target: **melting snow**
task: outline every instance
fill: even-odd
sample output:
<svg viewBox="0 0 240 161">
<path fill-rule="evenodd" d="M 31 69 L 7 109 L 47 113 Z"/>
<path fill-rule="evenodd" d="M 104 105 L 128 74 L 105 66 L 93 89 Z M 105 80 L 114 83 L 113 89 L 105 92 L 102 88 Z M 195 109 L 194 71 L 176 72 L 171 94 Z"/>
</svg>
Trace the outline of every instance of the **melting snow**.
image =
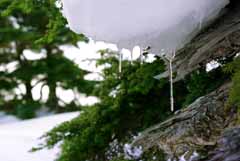
<svg viewBox="0 0 240 161">
<path fill-rule="evenodd" d="M 121 48 L 126 48 L 131 49 L 137 45 L 143 47 L 151 46 L 151 52 L 158 53 L 163 49 L 168 50 L 172 50 L 180 48 L 194 36 L 198 33 L 202 26 L 217 16 L 221 9 L 225 7 L 229 2 L 229 0 L 149 0 L 74 0 L 63 0 L 63 13 L 66 17 L 72 30 L 78 33 L 82 33 L 96 40 L 109 42 L 117 44 Z"/>
</svg>

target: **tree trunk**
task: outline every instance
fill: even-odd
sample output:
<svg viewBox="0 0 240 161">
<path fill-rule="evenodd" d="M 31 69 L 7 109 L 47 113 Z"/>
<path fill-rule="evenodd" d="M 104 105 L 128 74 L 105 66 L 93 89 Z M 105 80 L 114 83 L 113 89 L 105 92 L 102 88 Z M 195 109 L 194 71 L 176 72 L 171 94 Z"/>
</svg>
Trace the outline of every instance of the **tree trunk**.
<svg viewBox="0 0 240 161">
<path fill-rule="evenodd" d="M 52 79 L 51 72 L 49 72 L 53 69 L 52 68 L 50 64 L 47 64 L 48 68 L 47 73 L 47 84 L 49 88 L 49 97 L 47 103 L 47 107 L 48 105 L 50 109 L 55 110 L 58 108 L 58 99 L 56 93 L 57 84 L 56 86 L 56 79 L 55 81 L 53 77 Z M 49 46 L 46 46 L 47 56 L 47 58 L 45 59 L 49 60 L 51 58 L 52 50 Z M 48 63 L 51 61 L 45 61 Z"/>
<path fill-rule="evenodd" d="M 58 99 L 56 93 L 56 83 L 54 82 L 48 82 L 49 90 L 49 97 L 47 102 L 47 106 L 48 105 L 50 109 L 55 110 L 57 109 L 58 105 Z"/>
<path fill-rule="evenodd" d="M 32 91 L 31 93 L 32 90 L 31 81 L 26 81 L 25 84 L 26 88 L 26 92 L 25 99 L 28 101 L 33 102 Z"/>
</svg>

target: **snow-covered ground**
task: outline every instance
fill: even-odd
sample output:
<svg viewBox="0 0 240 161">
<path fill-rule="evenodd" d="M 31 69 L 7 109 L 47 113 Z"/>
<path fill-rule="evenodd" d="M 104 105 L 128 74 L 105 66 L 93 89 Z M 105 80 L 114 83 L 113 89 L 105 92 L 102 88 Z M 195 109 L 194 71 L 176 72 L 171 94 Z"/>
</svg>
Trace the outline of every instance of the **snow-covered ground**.
<svg viewBox="0 0 240 161">
<path fill-rule="evenodd" d="M 15 117 L 10 115 L 6 115 L 4 112 L 0 112 L 0 125 L 7 123 L 11 123 L 21 121 L 19 119 Z"/>
<path fill-rule="evenodd" d="M 71 120 L 73 118 L 79 115 L 79 112 L 69 113 L 61 114 L 50 116 L 40 118 L 24 121 L 20 121 L 12 116 L 4 116 L 4 114 L 0 113 L 0 160 L 5 161 L 54 161 L 60 149 L 56 148 L 51 150 L 44 150 L 34 153 L 28 152 L 31 148 L 39 143 L 39 138 L 46 132 L 50 130 L 57 125 L 65 121 Z"/>
</svg>

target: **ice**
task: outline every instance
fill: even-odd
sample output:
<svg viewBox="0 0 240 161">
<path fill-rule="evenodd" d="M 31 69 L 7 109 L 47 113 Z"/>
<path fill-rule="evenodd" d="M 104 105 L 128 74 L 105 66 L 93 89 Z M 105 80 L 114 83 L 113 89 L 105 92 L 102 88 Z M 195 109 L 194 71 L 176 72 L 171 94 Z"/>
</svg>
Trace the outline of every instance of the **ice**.
<svg viewBox="0 0 240 161">
<path fill-rule="evenodd" d="M 39 142 L 38 138 L 51 129 L 62 122 L 70 120 L 75 117 L 79 115 L 79 112 L 73 112 L 75 113 L 58 114 L 58 115 L 43 117 L 38 119 L 34 119 L 26 121 L 22 121 L 0 125 L 0 145 L 1 143 L 0 152 L 0 156 L 1 160 L 6 161 L 54 161 L 54 160 L 59 152 L 59 149 L 57 148 L 50 150 L 43 150 L 35 153 L 31 153 L 27 152 L 34 146 L 36 146 Z"/>
<path fill-rule="evenodd" d="M 163 48 L 166 51 L 180 48 L 194 36 L 198 33 L 200 29 L 206 25 L 212 19 L 216 18 L 221 9 L 225 7 L 229 2 L 229 0 L 148 0 L 62 0 L 63 4 L 63 13 L 66 17 L 72 30 L 78 33 L 82 33 L 96 40 L 108 42 L 117 44 L 121 48 L 126 48 L 131 49 L 137 45 L 143 47 L 151 46 L 151 52 L 158 54 Z"/>
<path fill-rule="evenodd" d="M 119 73 L 123 72 L 122 71 L 122 53 L 119 53 Z"/>
</svg>

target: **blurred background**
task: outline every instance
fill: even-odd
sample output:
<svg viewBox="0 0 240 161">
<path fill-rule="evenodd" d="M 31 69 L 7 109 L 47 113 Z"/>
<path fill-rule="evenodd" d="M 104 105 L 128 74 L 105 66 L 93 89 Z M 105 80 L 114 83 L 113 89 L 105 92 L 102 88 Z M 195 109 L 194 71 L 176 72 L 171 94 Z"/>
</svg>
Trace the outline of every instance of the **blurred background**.
<svg viewBox="0 0 240 161">
<path fill-rule="evenodd" d="M 8 114 L 12 114 L 22 119 L 27 119 L 50 114 L 80 110 L 81 106 L 91 105 L 99 101 L 97 98 L 92 96 L 92 92 L 95 85 L 102 79 L 100 75 L 101 67 L 96 68 L 96 59 L 100 58 L 100 54 L 98 50 L 115 46 L 102 43 L 96 43 L 81 35 L 77 35 L 70 31 L 66 25 L 65 21 L 57 7 L 45 1 L 33 4 L 27 1 L 23 7 L 19 2 L 5 1 L 0 1 L 0 10 L 1 14 L 0 21 L 0 110 Z M 57 27 L 51 28 L 55 25 Z"/>
</svg>

